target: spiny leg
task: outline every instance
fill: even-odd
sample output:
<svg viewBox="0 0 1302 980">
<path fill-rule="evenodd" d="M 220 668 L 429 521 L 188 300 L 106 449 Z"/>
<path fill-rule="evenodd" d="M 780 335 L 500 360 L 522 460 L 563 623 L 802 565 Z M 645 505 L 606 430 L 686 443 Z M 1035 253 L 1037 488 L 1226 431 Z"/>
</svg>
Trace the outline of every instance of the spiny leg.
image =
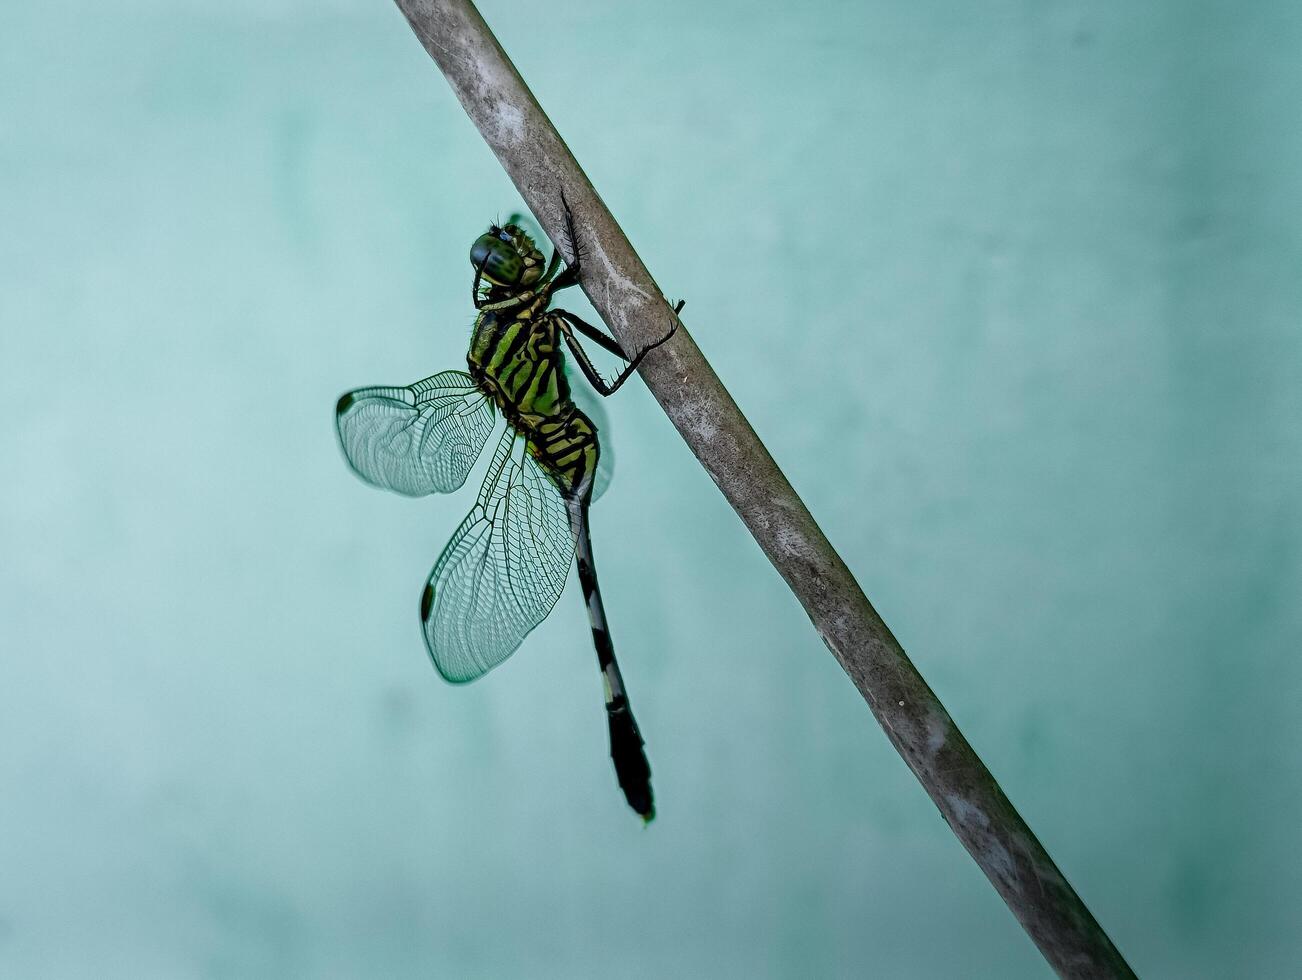
<svg viewBox="0 0 1302 980">
<path fill-rule="evenodd" d="M 569 322 L 575 328 L 604 349 L 626 361 L 630 360 L 621 345 L 611 336 L 606 333 L 600 328 L 588 323 L 569 311 L 562 309 L 554 309 L 550 311 L 554 316 L 558 316 Z"/>
<path fill-rule="evenodd" d="M 651 770 L 644 749 L 644 742 L 634 717 L 614 651 L 596 576 L 589 530 L 587 493 L 570 499 L 570 513 L 576 536 L 576 564 L 588 612 L 599 665 L 602 672 L 612 759 L 620 786 L 630 807 L 649 823 L 654 817 L 654 798 L 650 780 Z"/>
<path fill-rule="evenodd" d="M 565 310 L 552 310 L 552 314 L 560 318 L 562 333 L 580 368 L 593 387 L 604 396 L 609 396 L 619 389 L 636 370 L 647 354 L 669 340 L 677 330 L 678 324 L 677 318 L 665 336 L 642 349 L 627 365 L 613 382 L 606 382 L 597 371 L 586 351 L 582 348 L 570 327 L 576 328 L 608 351 L 627 360 L 627 355 L 616 341 L 594 326 Z M 685 301 L 679 301 L 674 308 L 675 318 L 685 305 Z"/>
<path fill-rule="evenodd" d="M 517 305 L 533 293 L 529 290 L 510 294 L 504 299 L 492 301 L 481 295 L 481 291 L 487 260 L 486 256 L 484 260 L 476 266 L 476 273 L 472 283 L 472 303 L 479 312 L 498 311 Z"/>
<path fill-rule="evenodd" d="M 472 303 L 477 310 L 482 310 L 487 302 L 480 294 L 483 276 L 487 261 L 487 255 L 484 260 L 477 265 L 475 276 L 472 282 Z"/>
<path fill-rule="evenodd" d="M 566 268 L 550 283 L 551 292 L 570 287 L 578 283 L 584 253 L 577 235 L 572 211 L 562 189 L 560 193 L 564 213 L 567 242 L 573 259 L 567 261 Z M 558 248 L 553 257 L 553 262 L 559 252 Z"/>
</svg>

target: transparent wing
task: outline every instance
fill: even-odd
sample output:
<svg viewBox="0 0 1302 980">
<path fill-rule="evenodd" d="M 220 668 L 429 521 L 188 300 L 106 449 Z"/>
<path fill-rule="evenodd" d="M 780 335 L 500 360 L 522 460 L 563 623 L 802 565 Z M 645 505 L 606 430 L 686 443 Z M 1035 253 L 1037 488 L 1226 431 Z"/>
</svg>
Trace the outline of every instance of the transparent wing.
<svg viewBox="0 0 1302 980">
<path fill-rule="evenodd" d="M 426 645 L 439 673 L 451 683 L 472 681 L 505 660 L 552 608 L 562 592 L 576 546 L 567 505 L 559 491 L 528 452 L 524 437 L 509 426 L 499 441 L 477 501 L 436 562 L 422 595 L 421 614 Z"/>
<path fill-rule="evenodd" d="M 609 418 L 600 398 L 581 375 L 575 372 L 567 359 L 565 369 L 573 401 L 593 423 L 599 436 L 599 455 L 592 497 L 593 501 L 599 499 L 609 487 L 615 466 L 615 456 Z"/>
<path fill-rule="evenodd" d="M 459 489 L 482 451 L 493 426 L 495 415 L 492 403 L 465 372 L 447 370 L 408 387 L 370 387 L 357 389 L 342 396 L 337 405 L 336 424 L 343 452 L 354 471 L 369 483 L 413 497 Z"/>
</svg>

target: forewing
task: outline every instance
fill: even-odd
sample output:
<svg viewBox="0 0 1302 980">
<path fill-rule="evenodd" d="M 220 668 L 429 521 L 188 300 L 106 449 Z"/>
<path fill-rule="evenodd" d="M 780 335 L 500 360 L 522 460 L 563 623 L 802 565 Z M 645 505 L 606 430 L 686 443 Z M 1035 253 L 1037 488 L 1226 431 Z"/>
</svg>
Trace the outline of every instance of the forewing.
<svg viewBox="0 0 1302 980">
<path fill-rule="evenodd" d="M 527 451 L 524 438 L 509 426 L 500 440 L 476 504 L 451 538 L 432 570 L 422 597 L 421 614 L 427 648 L 440 674 L 451 683 L 472 681 L 505 660 L 553 607 L 564 588 L 575 547 L 568 506 L 558 490 Z"/>
<path fill-rule="evenodd" d="M 354 471 L 369 483 L 410 496 L 449 492 L 461 487 L 483 448 L 495 421 L 492 403 L 464 371 L 445 371 L 407 387 L 366 387 L 346 393 L 337 404 L 336 424 L 343 452 Z"/>
</svg>

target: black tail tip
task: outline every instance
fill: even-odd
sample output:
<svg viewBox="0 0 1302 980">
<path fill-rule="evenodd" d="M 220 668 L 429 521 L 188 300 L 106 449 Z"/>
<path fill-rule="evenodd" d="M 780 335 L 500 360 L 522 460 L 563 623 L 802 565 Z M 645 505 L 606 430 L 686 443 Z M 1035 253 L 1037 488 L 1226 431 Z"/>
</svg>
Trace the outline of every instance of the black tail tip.
<svg viewBox="0 0 1302 980">
<path fill-rule="evenodd" d="M 654 819 L 655 813 L 653 792 L 650 781 L 651 770 L 643 748 L 643 741 L 634 719 L 626 703 L 607 707 L 612 759 L 620 786 L 630 807 L 648 824 Z"/>
</svg>

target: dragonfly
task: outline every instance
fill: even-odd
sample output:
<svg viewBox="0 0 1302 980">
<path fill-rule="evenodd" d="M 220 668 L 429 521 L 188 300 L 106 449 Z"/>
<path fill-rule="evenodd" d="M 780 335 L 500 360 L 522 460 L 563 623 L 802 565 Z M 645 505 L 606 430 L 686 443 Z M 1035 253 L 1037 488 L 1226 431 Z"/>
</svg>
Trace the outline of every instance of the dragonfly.
<svg viewBox="0 0 1302 980">
<path fill-rule="evenodd" d="M 626 802 L 648 824 L 655 815 L 650 766 L 615 653 L 598 583 L 591 542 L 589 510 L 606 477 L 596 420 L 577 405 L 567 377 L 563 344 L 592 388 L 603 397 L 616 393 L 649 353 L 673 337 L 684 303 L 677 303 L 669 332 L 630 358 L 616 339 L 571 312 L 550 306 L 556 293 L 580 283 L 583 255 L 571 210 L 561 194 L 570 259 L 564 264 L 558 247 L 544 266 L 542 251 L 514 214 L 504 225 L 493 224 L 471 244 L 472 300 L 477 311 L 467 358 L 468 371 L 446 370 L 407 386 L 369 386 L 346 392 L 336 403 L 336 427 L 345 458 L 356 474 L 372 485 L 412 497 L 457 491 L 465 482 L 497 426 L 497 415 L 505 421 L 475 502 L 435 562 L 422 591 L 419 610 L 425 644 L 438 674 L 455 685 L 473 681 L 505 661 L 552 609 L 563 591 L 571 563 L 576 564 L 603 683 L 611 756 Z M 611 382 L 604 379 L 579 339 L 580 335 L 627 363 Z"/>
</svg>

